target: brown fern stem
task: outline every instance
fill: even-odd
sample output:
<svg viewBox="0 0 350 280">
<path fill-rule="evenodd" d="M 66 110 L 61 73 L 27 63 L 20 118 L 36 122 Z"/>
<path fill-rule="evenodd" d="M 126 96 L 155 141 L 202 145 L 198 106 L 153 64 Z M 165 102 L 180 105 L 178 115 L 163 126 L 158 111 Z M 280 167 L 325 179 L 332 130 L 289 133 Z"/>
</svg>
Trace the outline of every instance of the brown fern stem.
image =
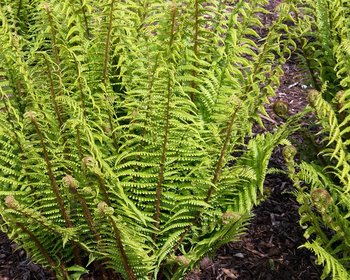
<svg viewBox="0 0 350 280">
<path fill-rule="evenodd" d="M 35 244 L 37 248 L 50 266 L 52 268 L 60 267 L 59 268 L 60 270 L 64 280 L 68 279 L 68 275 L 63 264 L 61 263 L 58 265 L 53 259 L 41 243 L 35 235 L 25 226 L 22 223 L 16 222 L 16 226 L 21 229 L 24 233 L 26 233 Z"/>
<path fill-rule="evenodd" d="M 216 165 L 213 177 L 211 181 L 211 186 L 209 190 L 205 199 L 205 202 L 209 202 L 211 198 L 214 191 L 216 185 L 220 177 L 225 161 L 225 156 L 227 152 L 229 145 L 233 127 L 237 114 L 240 108 L 240 105 L 238 105 L 233 112 L 230 118 L 230 121 L 227 128 L 223 146 L 221 150 L 219 158 L 216 164 Z"/>
<path fill-rule="evenodd" d="M 101 240 L 101 237 L 96 229 L 93 219 L 93 218 L 85 200 L 83 196 L 77 191 L 76 187 L 71 184 L 70 186 L 69 184 L 70 189 L 73 194 L 77 199 L 81 206 L 82 206 L 83 214 L 90 230 L 94 236 L 97 243 L 98 242 Z"/>
<path fill-rule="evenodd" d="M 233 126 L 238 112 L 241 107 L 243 102 L 247 99 L 249 93 L 252 89 L 252 80 L 249 85 L 244 89 L 244 97 L 233 111 L 229 120 L 228 125 L 225 131 L 224 143 L 220 152 L 219 158 L 215 166 L 214 174 L 211 181 L 211 186 L 208 191 L 206 197 L 204 201 L 208 203 L 212 197 L 215 189 L 215 186 L 219 180 L 225 161 L 224 159 L 228 149 L 232 132 Z M 176 243 L 173 250 L 176 251 L 192 227 L 198 223 L 203 212 L 203 210 L 198 212 L 198 213 L 193 220 L 190 225 L 187 226 Z M 256 76 L 261 66 L 261 61 L 267 47 L 267 43 L 265 43 L 258 59 L 254 64 L 254 68 L 252 73 L 252 77 Z M 225 69 L 228 66 L 224 65 Z M 222 81 L 224 76 L 221 76 Z"/>
<path fill-rule="evenodd" d="M 215 166 L 214 174 L 211 182 L 211 186 L 208 191 L 206 197 L 204 201 L 209 202 L 212 197 L 213 193 L 215 189 L 215 186 L 219 179 L 225 162 L 224 160 L 229 144 L 234 122 L 236 118 L 238 112 L 242 105 L 243 101 L 246 100 L 249 93 L 252 89 L 252 81 L 244 90 L 244 100 L 239 101 L 241 102 L 237 106 L 232 113 L 227 127 L 225 132 L 225 136 L 224 143 L 220 152 L 219 158 Z M 198 213 L 193 220 L 190 225 L 187 226 L 176 243 L 173 250 L 176 251 L 192 227 L 198 223 L 203 212 L 203 210 L 198 212 Z M 264 44 L 261 54 L 258 59 L 254 65 L 254 69 L 252 75 L 252 77 L 256 76 L 260 68 L 261 61 L 264 53 L 267 47 L 267 43 Z M 226 64 L 224 67 L 227 68 Z M 221 78 L 223 81 L 223 76 Z"/>
<path fill-rule="evenodd" d="M 230 118 L 230 120 L 227 128 L 223 146 L 221 150 L 219 158 L 216 164 L 216 165 L 213 177 L 211 181 L 211 186 L 208 191 L 206 198 L 203 200 L 208 203 L 212 196 L 215 189 L 215 185 L 216 185 L 220 177 L 225 161 L 224 159 L 228 149 L 232 132 L 234 122 L 236 118 L 238 112 L 242 105 L 238 105 L 233 112 Z M 186 227 L 184 232 L 182 233 L 173 250 L 176 251 L 184 239 L 185 237 L 192 227 L 198 223 L 203 212 L 203 209 L 201 212 L 200 210 L 191 223 L 191 224 Z"/>
<path fill-rule="evenodd" d="M 52 166 L 45 143 L 44 142 L 44 137 L 34 116 L 31 111 L 30 118 L 32 122 L 39 137 L 41 146 L 43 153 L 51 186 L 53 191 L 60 210 L 61 215 L 65 222 L 67 228 L 73 228 L 73 225 L 68 213 L 64 205 L 64 202 L 61 194 L 55 177 L 53 171 Z M 76 242 L 72 241 L 73 251 L 75 261 L 77 264 L 81 264 L 80 250 Z"/>
<path fill-rule="evenodd" d="M 170 93 L 171 87 L 170 82 L 170 78 L 169 76 L 168 87 L 168 93 L 166 109 L 166 121 L 164 129 L 164 135 L 162 147 L 161 161 L 159 167 L 160 168 L 158 176 L 158 180 L 156 188 L 156 197 L 155 206 L 156 210 L 154 218 L 156 222 L 155 223 L 156 228 L 159 229 L 160 223 L 161 204 L 162 188 L 164 182 L 164 178 L 165 166 L 167 149 L 168 139 L 169 130 L 170 108 Z M 155 235 L 154 238 L 155 240 Z"/>
<path fill-rule="evenodd" d="M 23 89 L 22 82 L 23 81 L 19 80 L 18 79 L 17 84 L 18 97 L 22 97 L 23 95 Z"/>
<path fill-rule="evenodd" d="M 44 137 L 35 118 L 35 117 L 32 113 L 30 116 L 31 121 L 35 128 L 37 134 L 39 138 L 41 147 L 43 152 L 45 162 L 52 190 L 53 190 L 56 200 L 59 206 L 60 212 L 64 220 L 66 225 L 69 229 L 73 227 L 73 225 L 68 214 L 66 208 L 65 210 L 64 202 L 62 197 L 56 180 L 53 171 L 51 162 L 49 158 L 48 152 L 46 146 L 44 142 Z"/>
<path fill-rule="evenodd" d="M 46 58 L 46 61 L 48 77 L 50 82 L 50 90 L 51 102 L 52 102 L 59 126 L 60 130 L 63 127 L 64 121 L 62 112 L 63 110 L 61 106 L 59 106 L 56 100 L 56 94 L 54 82 L 49 62 Z M 64 158 L 67 159 L 69 158 L 70 150 L 66 144 L 68 141 L 66 136 L 62 134 L 62 140 L 64 148 Z M 72 171 L 67 170 L 68 174 Z"/>
<path fill-rule="evenodd" d="M 110 5 L 109 20 L 108 24 L 107 35 L 105 45 L 104 57 L 103 74 L 103 84 L 106 85 L 107 83 L 108 73 L 109 69 L 108 65 L 110 57 L 110 51 L 111 39 L 111 35 L 113 23 L 113 12 L 114 8 L 115 0 L 112 0 Z"/>
<path fill-rule="evenodd" d="M 58 68 L 60 64 L 59 49 L 57 43 L 57 36 L 56 29 L 54 25 L 52 14 L 52 12 L 47 3 L 46 10 L 50 28 L 50 31 L 52 46 L 55 62 L 57 65 Z"/>
<path fill-rule="evenodd" d="M 166 158 L 169 131 L 170 123 L 170 108 L 171 90 L 172 92 L 171 85 L 171 79 L 170 72 L 168 76 L 167 93 L 167 102 L 165 110 L 165 116 L 164 135 L 163 139 L 161 156 L 160 163 L 159 167 L 158 180 L 156 188 L 155 213 L 154 217 L 156 230 L 157 228 L 158 230 L 160 226 L 161 206 L 162 189 L 164 182 L 164 177 Z M 176 7 L 174 6 L 172 10 L 172 21 L 170 38 L 169 45 L 169 50 L 170 52 L 173 44 L 175 30 L 176 18 Z M 155 232 L 153 239 L 154 241 L 157 235 Z"/>
<path fill-rule="evenodd" d="M 4 104 L 4 108 L 7 116 L 7 120 L 10 125 L 12 129 L 12 132 L 15 132 L 16 130 L 16 128 L 12 120 L 12 119 L 9 108 L 8 109 L 8 105 L 6 101 L 9 98 L 5 95 L 3 95 L 2 98 L 2 100 Z M 23 152 L 22 146 L 19 139 L 17 134 L 15 133 L 13 133 L 15 140 L 17 143 L 19 149 Z"/>
<path fill-rule="evenodd" d="M 22 206 L 16 207 L 9 206 L 17 212 L 23 217 L 30 219 L 34 221 L 50 231 L 52 231 L 52 228 L 34 215 L 33 214 L 34 210 L 32 213 L 30 213 L 31 209 L 22 208 Z"/>
<path fill-rule="evenodd" d="M 175 2 L 172 8 L 172 17 L 171 22 L 172 20 L 171 27 L 171 31 L 169 43 L 169 49 L 170 51 L 173 45 L 174 37 L 174 36 L 176 28 L 176 18 L 177 8 L 175 4 Z"/>
<path fill-rule="evenodd" d="M 107 35 L 105 43 L 104 59 L 103 72 L 103 76 L 102 81 L 106 89 L 107 85 L 108 78 L 109 64 L 110 56 L 111 38 L 113 23 L 113 13 L 115 2 L 115 0 L 112 0 L 110 6 L 109 19 L 107 31 Z M 112 114 L 108 108 L 107 110 L 108 118 L 108 122 L 111 130 L 112 136 L 113 145 L 117 151 L 118 148 L 118 144 L 117 139 L 114 128 Z M 107 102 L 109 102 L 109 100 L 108 96 L 106 96 Z M 107 107 L 110 107 L 110 103 L 109 106 Z"/>
<path fill-rule="evenodd" d="M 58 121 L 60 129 L 61 128 L 63 124 L 63 119 L 60 108 L 59 107 L 56 101 L 56 96 L 54 83 L 53 79 L 50 65 L 47 59 L 46 58 L 47 72 L 48 76 L 50 85 L 50 93 L 52 104 L 53 102 L 54 110 L 55 111 Z"/>
<path fill-rule="evenodd" d="M 90 38 L 90 30 L 87 17 L 86 12 L 86 8 L 83 3 L 83 0 L 80 0 L 80 3 L 83 16 L 85 28 L 86 36 L 88 38 Z"/>
<path fill-rule="evenodd" d="M 195 12 L 194 16 L 195 20 L 194 29 L 193 41 L 194 43 L 193 47 L 193 51 L 196 57 L 198 56 L 198 45 L 199 37 L 198 39 L 199 31 L 199 5 L 198 1 L 200 0 L 195 0 Z M 195 81 L 193 81 L 191 85 L 191 86 L 194 90 L 197 87 Z M 194 92 L 192 92 L 190 97 L 193 102 L 195 100 L 195 96 Z M 197 76 L 197 72 L 195 69 L 192 74 L 195 78 Z M 195 68 L 197 66 L 195 62 L 194 64 Z"/>
<path fill-rule="evenodd" d="M 124 268 L 127 273 L 128 277 L 128 280 L 137 280 L 137 279 L 134 273 L 130 264 L 127 256 L 121 239 L 121 235 L 119 230 L 115 222 L 112 217 L 109 217 L 113 230 L 116 243 L 117 246 L 121 256 L 121 260 Z"/>
<path fill-rule="evenodd" d="M 81 163 L 83 160 L 83 152 L 81 143 L 81 139 L 79 126 L 77 126 L 76 129 L 76 144 L 78 151 L 78 153 L 80 161 Z"/>
<path fill-rule="evenodd" d="M 96 176 L 99 188 L 104 198 L 104 199 L 108 206 L 111 206 L 111 204 L 107 190 L 105 183 L 103 179 L 100 175 L 96 174 L 94 175 Z"/>
</svg>

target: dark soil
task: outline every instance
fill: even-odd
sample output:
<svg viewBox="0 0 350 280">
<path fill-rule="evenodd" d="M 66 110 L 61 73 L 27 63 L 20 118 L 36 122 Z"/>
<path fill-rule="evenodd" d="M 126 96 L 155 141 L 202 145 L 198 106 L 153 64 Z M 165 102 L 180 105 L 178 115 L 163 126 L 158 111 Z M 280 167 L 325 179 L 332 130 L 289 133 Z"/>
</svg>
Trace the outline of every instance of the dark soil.
<svg viewBox="0 0 350 280">
<path fill-rule="evenodd" d="M 308 250 L 299 248 L 305 241 L 303 237 L 303 232 L 298 223 L 298 206 L 292 193 L 293 188 L 290 181 L 283 176 L 278 176 L 274 175 L 267 178 L 266 183 L 266 188 L 272 192 L 268 199 L 259 205 L 254 211 L 255 215 L 248 229 L 247 233 L 241 236 L 240 240 L 227 245 L 218 250 L 213 258 L 206 258 L 201 261 L 200 267 L 193 271 L 186 280 L 213 279 L 267 280 L 274 279 L 293 280 L 320 279 L 322 268 L 315 266 L 315 259 Z"/>
<path fill-rule="evenodd" d="M 265 185 L 266 192 L 270 193 L 269 197 L 254 210 L 254 214 L 247 232 L 237 241 L 220 248 L 212 258 L 207 257 L 202 260 L 198 268 L 193 271 L 187 276 L 186 280 L 213 279 L 223 279 L 260 280 L 280 279 L 287 280 L 320 279 L 322 268 L 315 265 L 315 258 L 308 250 L 298 248 L 305 242 L 303 232 L 298 223 L 298 205 L 292 193 L 293 189 L 292 182 L 283 174 L 268 175 Z M 302 110 L 306 105 L 308 82 L 304 80 L 305 74 L 296 67 L 292 58 L 284 67 L 285 73 L 276 92 L 276 97 L 271 101 L 271 105 L 266 108 L 269 116 L 263 116 L 265 127 L 258 130 L 271 130 L 285 121 L 273 112 L 272 105 L 277 99 L 288 103 L 290 116 Z M 0 232 L 0 280 L 52 279 L 48 272 L 30 261 L 23 250 L 17 248 L 15 244 L 8 239 L 6 235 Z M 280 168 L 284 165 L 280 150 L 276 150 L 271 161 L 271 166 Z M 281 1 L 277 0 L 270 0 L 268 7 L 271 11 Z M 303 140 L 302 135 L 295 135 L 294 139 L 301 144 Z M 274 13 L 263 18 L 267 23 L 273 19 Z"/>
<path fill-rule="evenodd" d="M 38 265 L 34 264 L 26 255 L 25 251 L 19 248 L 15 243 L 11 242 L 5 234 L 0 232 L 0 280 L 33 280 L 37 279 L 44 280 L 52 279 L 49 272 L 48 272 Z"/>
</svg>

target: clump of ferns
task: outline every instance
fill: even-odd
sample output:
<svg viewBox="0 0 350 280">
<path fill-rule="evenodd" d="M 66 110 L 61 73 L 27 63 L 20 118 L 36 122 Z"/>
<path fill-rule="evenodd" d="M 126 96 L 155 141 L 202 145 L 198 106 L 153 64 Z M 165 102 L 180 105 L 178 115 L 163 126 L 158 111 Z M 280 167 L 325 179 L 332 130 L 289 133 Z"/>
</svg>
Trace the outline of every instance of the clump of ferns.
<svg viewBox="0 0 350 280">
<path fill-rule="evenodd" d="M 218 247 L 235 239 L 245 229 L 253 206 L 259 203 L 269 159 L 273 150 L 295 127 L 292 119 L 274 133 L 253 136 L 252 127 L 269 96 L 273 95 L 293 41 L 280 30 L 289 30 L 284 21 L 290 20 L 289 5 L 283 4 L 278 17 L 264 38 L 260 38 L 253 28 L 262 25 L 258 17 L 267 1 L 239 1 L 229 10 L 224 1 L 107 1 L 58 1 L 23 1 L 24 7 L 15 2 L 7 0 L 0 4 L 0 91 L 1 97 L 0 128 L 0 162 L 1 228 L 22 245 L 35 261 L 49 268 L 61 279 L 77 278 L 88 270 L 112 271 L 125 279 L 154 279 L 159 278 L 180 279 L 204 256 L 215 251 Z M 24 9 L 28 9 L 28 26 L 23 23 L 26 19 Z M 245 150 L 237 156 L 237 150 Z"/>
<path fill-rule="evenodd" d="M 338 91 L 346 89 L 350 70 L 349 57 L 350 38 L 349 27 L 350 20 L 349 11 L 350 7 L 348 1 L 342 1 L 322 0 L 308 1 L 296 1 L 298 7 L 295 12 L 299 18 L 298 24 L 296 26 L 298 42 L 300 48 L 299 53 L 302 64 L 310 74 L 312 87 L 320 91 L 324 83 L 328 83 L 328 90 L 322 93 L 328 102 L 333 99 Z M 347 80 L 346 84 L 343 79 Z"/>
<path fill-rule="evenodd" d="M 350 275 L 350 267 L 349 263 L 350 245 L 349 216 L 350 210 L 349 206 L 350 198 L 349 194 L 350 186 L 350 179 L 349 128 L 350 121 L 349 117 L 350 91 L 341 92 L 333 103 L 328 102 L 322 98 L 322 93 L 312 89 L 309 93 L 309 103 L 318 119 L 322 128 L 321 135 L 326 135 L 323 140 L 326 144 L 321 153 L 327 160 L 325 165 L 317 160 L 295 164 L 294 159 L 297 150 L 292 146 L 285 147 L 284 154 L 291 175 L 296 187 L 296 196 L 299 203 L 300 224 L 305 230 L 304 236 L 308 240 L 303 246 L 314 252 L 317 257 L 318 263 L 324 265 L 323 280 L 329 275 L 334 279 L 348 279 Z"/>
</svg>

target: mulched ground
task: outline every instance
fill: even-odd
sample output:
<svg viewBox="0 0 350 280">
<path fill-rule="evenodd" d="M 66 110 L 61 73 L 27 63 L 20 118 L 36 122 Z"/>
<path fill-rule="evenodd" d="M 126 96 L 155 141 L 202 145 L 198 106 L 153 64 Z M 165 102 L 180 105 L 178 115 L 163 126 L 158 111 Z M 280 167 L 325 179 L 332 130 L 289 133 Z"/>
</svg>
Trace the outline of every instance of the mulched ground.
<svg viewBox="0 0 350 280">
<path fill-rule="evenodd" d="M 212 258 L 206 258 L 201 261 L 200 266 L 187 277 L 187 280 L 218 279 L 260 280 L 280 279 L 287 280 L 320 279 L 322 269 L 315 265 L 315 257 L 310 254 L 306 249 L 297 248 L 304 243 L 303 232 L 298 223 L 298 206 L 291 192 L 293 188 L 289 179 L 283 176 L 279 176 L 273 175 L 268 177 L 266 181 L 266 188 L 271 191 L 270 197 L 253 210 L 255 215 L 249 228 L 246 234 L 242 235 L 240 240 L 227 245 L 218 250 Z"/>
<path fill-rule="evenodd" d="M 315 265 L 315 258 L 308 250 L 298 248 L 304 243 L 303 232 L 298 223 L 298 205 L 291 193 L 293 189 L 291 182 L 286 176 L 280 175 L 269 175 L 265 183 L 265 187 L 270 196 L 254 210 L 254 214 L 247 232 L 236 242 L 227 245 L 219 249 L 213 257 L 206 257 L 200 263 L 199 267 L 187 276 L 186 280 L 215 279 L 267 280 L 274 279 L 293 280 L 320 279 L 322 269 Z M 270 130 L 285 121 L 273 113 L 272 106 L 274 101 L 281 100 L 289 104 L 289 114 L 295 114 L 306 106 L 308 82 L 304 80 L 305 74 L 297 68 L 295 61 L 291 59 L 284 67 L 285 73 L 281 81 L 281 85 L 276 92 L 276 96 L 267 110 L 269 117 L 264 119 L 266 129 Z M 50 274 L 39 266 L 32 263 L 26 256 L 25 252 L 8 239 L 5 234 L 0 232 L 0 280 L 24 280 L 31 279 L 46 280 L 51 279 Z M 280 168 L 284 165 L 280 150 L 277 149 L 269 165 Z M 281 0 L 270 0 L 268 7 L 271 11 Z M 299 134 L 293 137 L 297 142 L 302 143 L 303 139 Z M 272 14 L 263 19 L 268 23 L 275 16 Z"/>
<path fill-rule="evenodd" d="M 30 259 L 26 257 L 26 253 L 18 247 L 15 243 L 11 242 L 5 234 L 0 232 L 0 280 L 47 280 L 51 279 L 49 273 L 41 267 L 33 263 Z"/>
</svg>

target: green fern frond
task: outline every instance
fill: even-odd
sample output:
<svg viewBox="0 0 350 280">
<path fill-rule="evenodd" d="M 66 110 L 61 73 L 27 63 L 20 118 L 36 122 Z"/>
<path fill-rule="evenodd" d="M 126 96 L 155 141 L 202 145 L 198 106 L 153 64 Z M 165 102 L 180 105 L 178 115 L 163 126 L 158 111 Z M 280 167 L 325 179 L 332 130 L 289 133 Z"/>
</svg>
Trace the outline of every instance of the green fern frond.
<svg viewBox="0 0 350 280">
<path fill-rule="evenodd" d="M 318 264 L 324 265 L 325 269 L 322 276 L 322 279 L 325 279 L 328 275 L 332 275 L 332 279 L 340 279 L 338 280 L 348 279 L 350 275 L 340 262 L 335 258 L 330 255 L 326 250 L 315 241 L 315 242 L 311 243 L 309 242 L 305 243 L 302 247 L 304 247 L 314 252 L 318 258 Z"/>
</svg>

